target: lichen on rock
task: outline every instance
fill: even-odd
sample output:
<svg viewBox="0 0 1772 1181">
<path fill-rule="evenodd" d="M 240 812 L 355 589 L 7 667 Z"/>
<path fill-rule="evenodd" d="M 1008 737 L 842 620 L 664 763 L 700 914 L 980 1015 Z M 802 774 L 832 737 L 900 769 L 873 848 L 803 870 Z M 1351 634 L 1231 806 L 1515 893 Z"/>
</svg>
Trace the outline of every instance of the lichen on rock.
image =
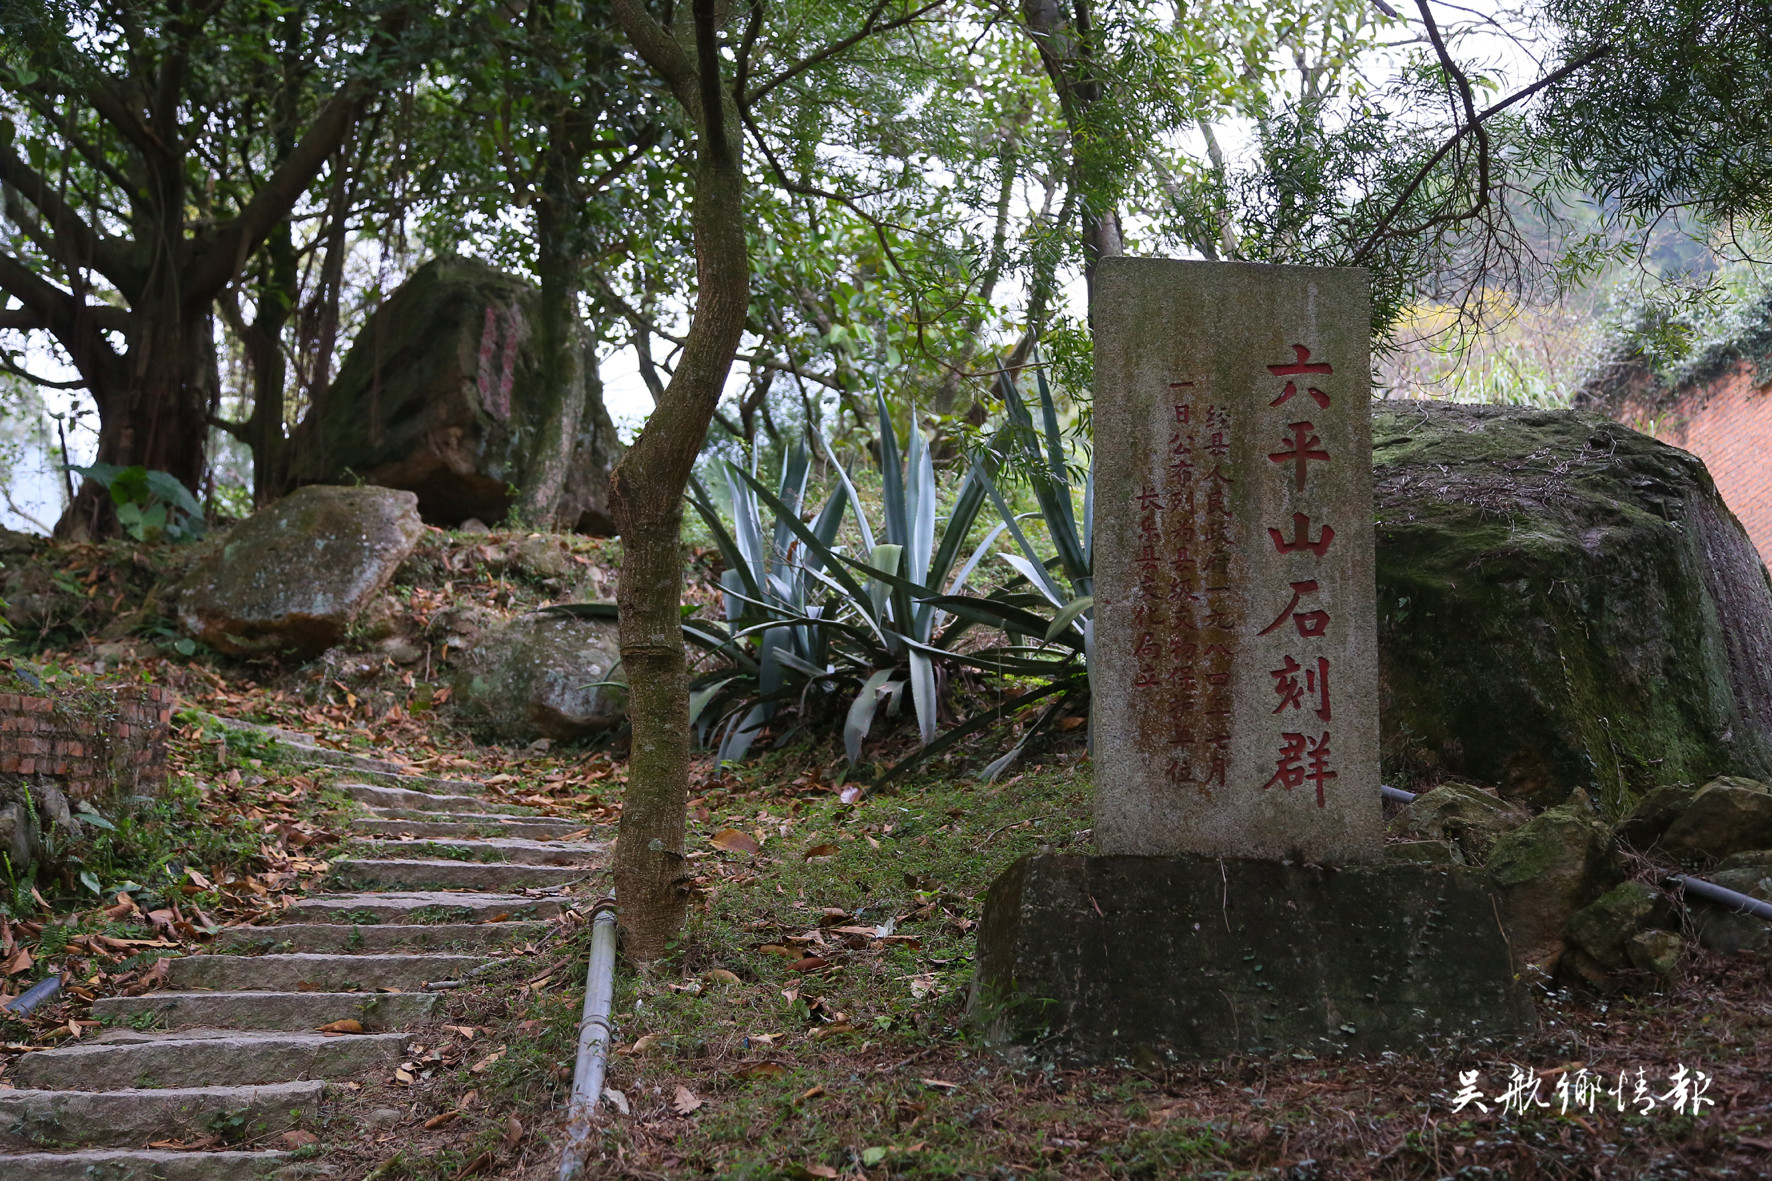
<svg viewBox="0 0 1772 1181">
<path fill-rule="evenodd" d="M 1506 796 L 1544 807 L 1584 788 L 1615 817 L 1651 788 L 1674 782 L 1703 782 L 1719 774 L 1772 775 L 1772 586 L 1756 552 L 1696 458 L 1593 414 L 1401 401 L 1383 404 L 1374 415 L 1382 722 L 1390 781 L 1454 776 L 1499 785 Z"/>
<path fill-rule="evenodd" d="M 627 697 L 619 664 L 619 647 L 613 622 L 536 612 L 480 631 L 457 660 L 453 699 L 463 720 L 472 728 L 495 738 L 526 742 L 536 739 L 575 740 L 607 733 L 625 722 Z"/>
</svg>

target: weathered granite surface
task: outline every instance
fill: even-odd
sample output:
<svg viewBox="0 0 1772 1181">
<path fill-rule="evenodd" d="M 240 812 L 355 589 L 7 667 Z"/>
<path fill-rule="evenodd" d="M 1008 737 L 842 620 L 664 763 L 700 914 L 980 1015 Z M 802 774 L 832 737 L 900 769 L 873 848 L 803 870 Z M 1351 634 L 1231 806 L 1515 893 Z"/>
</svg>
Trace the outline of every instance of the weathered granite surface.
<svg viewBox="0 0 1772 1181">
<path fill-rule="evenodd" d="M 424 533 L 414 493 L 385 488 L 312 485 L 302 488 L 240 523 L 195 563 L 178 592 L 177 614 L 182 627 L 191 635 L 226 653 L 291 650 L 310 657 L 339 642 L 352 622 L 387 583 Z"/>
<path fill-rule="evenodd" d="M 1368 343 L 1368 284 L 1363 270 L 1115 258 L 1104 260 L 1097 276 L 1094 424 L 1096 430 L 1094 736 L 1098 791 L 1095 838 L 1104 853 L 1190 853 L 1346 862 L 1376 860 L 1381 851 Z"/>
<path fill-rule="evenodd" d="M 1256 860 L 1047 854 L 1021 858 L 993 882 L 981 926 L 971 1014 L 993 1040 L 1024 1043 L 1068 1061 L 1126 1057 L 1195 1058 L 1294 1051 L 1322 1053 L 1403 1049 L 1453 1037 L 1507 1037 L 1530 1029 L 1535 1021 L 1530 1001 L 1515 975 L 1490 893 L 1477 873 L 1449 866 L 1394 864 L 1339 869 Z"/>
</svg>

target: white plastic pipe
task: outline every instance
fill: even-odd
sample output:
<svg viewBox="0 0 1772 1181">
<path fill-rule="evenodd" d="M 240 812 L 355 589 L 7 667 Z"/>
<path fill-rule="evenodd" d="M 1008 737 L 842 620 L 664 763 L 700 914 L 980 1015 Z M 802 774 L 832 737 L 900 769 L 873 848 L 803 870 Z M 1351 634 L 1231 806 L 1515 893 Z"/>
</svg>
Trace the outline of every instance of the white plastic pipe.
<svg viewBox="0 0 1772 1181">
<path fill-rule="evenodd" d="M 592 911 L 592 933 L 585 999 L 580 1024 L 573 1088 L 569 1102 L 566 1141 L 558 1176 L 561 1181 L 574 1181 L 584 1169 L 594 1111 L 602 1093 L 610 1039 L 617 926 L 615 899 L 610 895 L 598 901 Z"/>
</svg>

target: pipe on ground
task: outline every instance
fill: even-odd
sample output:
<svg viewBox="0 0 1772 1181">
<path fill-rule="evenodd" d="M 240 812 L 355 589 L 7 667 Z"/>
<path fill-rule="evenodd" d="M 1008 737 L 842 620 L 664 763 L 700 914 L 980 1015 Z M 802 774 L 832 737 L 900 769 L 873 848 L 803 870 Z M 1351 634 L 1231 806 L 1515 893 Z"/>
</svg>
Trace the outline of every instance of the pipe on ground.
<svg viewBox="0 0 1772 1181">
<path fill-rule="evenodd" d="M 61 975 L 57 973 L 39 982 L 23 993 L 0 1006 L 8 1015 L 19 1017 L 27 1015 L 44 1002 L 53 997 L 59 992 L 61 985 Z"/>
<path fill-rule="evenodd" d="M 610 1040 L 617 925 L 615 899 L 610 895 L 598 901 L 592 911 L 592 933 L 585 998 L 581 1020 L 573 1088 L 569 1103 L 565 1145 L 558 1175 L 560 1181 L 575 1181 L 584 1169 L 594 1111 L 603 1089 Z"/>
</svg>

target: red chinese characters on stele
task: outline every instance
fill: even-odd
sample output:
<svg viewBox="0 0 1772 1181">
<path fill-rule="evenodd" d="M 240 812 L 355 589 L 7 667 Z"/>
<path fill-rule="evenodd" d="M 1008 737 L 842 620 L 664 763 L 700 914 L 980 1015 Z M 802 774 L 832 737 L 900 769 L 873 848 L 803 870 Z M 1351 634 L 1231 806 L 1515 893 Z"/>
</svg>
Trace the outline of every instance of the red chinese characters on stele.
<svg viewBox="0 0 1772 1181">
<path fill-rule="evenodd" d="M 1282 592 L 1287 604 L 1257 635 L 1264 636 L 1284 631 L 1289 622 L 1304 650 L 1284 655 L 1280 668 L 1270 670 L 1281 726 L 1273 773 L 1262 789 L 1280 788 L 1288 792 L 1311 783 L 1318 808 L 1326 807 L 1325 786 L 1338 776 L 1332 765 L 1332 736 L 1326 725 L 1332 721 L 1331 668 L 1328 657 L 1308 650 L 1325 637 L 1332 618 L 1316 579 L 1296 579 Z M 1295 494 L 1304 492 L 1314 465 L 1335 462 L 1313 422 L 1303 419 L 1280 424 L 1284 441 L 1267 458 L 1282 470 L 1277 475 L 1291 480 Z M 1319 563 L 1334 543 L 1335 531 L 1327 522 L 1314 522 L 1306 512 L 1291 513 L 1290 536 L 1284 526 L 1269 526 L 1266 531 L 1278 555 L 1308 554 Z M 1294 343 L 1292 362 L 1266 366 L 1272 375 L 1288 379 L 1269 405 L 1289 408 L 1300 395 L 1298 379 L 1334 373 L 1331 364 L 1312 360 L 1309 347 Z M 1303 395 L 1323 410 L 1331 407 L 1331 395 L 1306 382 Z"/>
</svg>

